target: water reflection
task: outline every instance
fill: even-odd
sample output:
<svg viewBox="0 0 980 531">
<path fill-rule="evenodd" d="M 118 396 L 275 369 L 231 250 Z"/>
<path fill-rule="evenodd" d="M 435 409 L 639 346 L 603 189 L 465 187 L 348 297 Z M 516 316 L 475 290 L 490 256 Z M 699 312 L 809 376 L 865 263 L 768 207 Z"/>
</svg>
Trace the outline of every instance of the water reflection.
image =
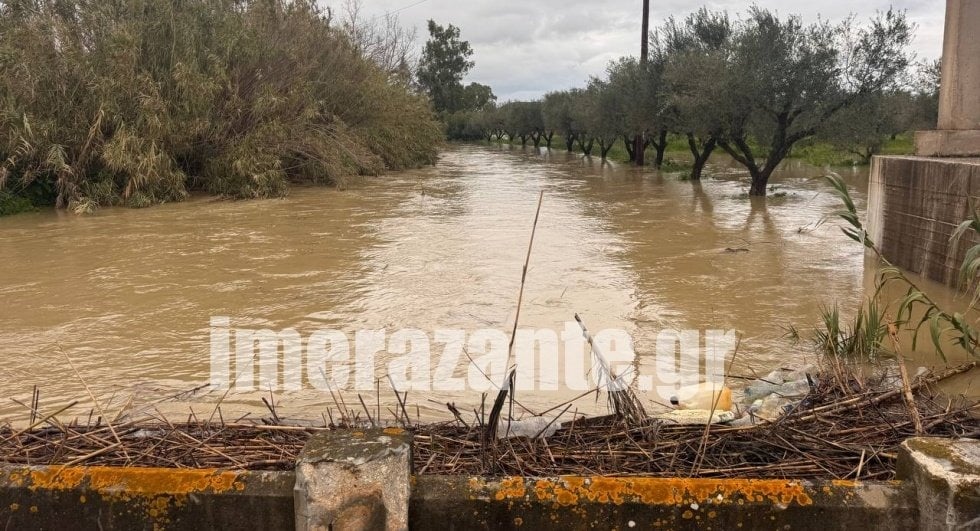
<svg viewBox="0 0 980 531">
<path fill-rule="evenodd" d="M 836 223 L 817 224 L 838 207 L 818 177 L 825 171 L 793 161 L 775 176 L 776 194 L 766 202 L 747 199 L 744 175 L 734 164 L 715 163 L 700 183 L 558 151 L 453 145 L 435 167 L 357 182 L 345 191 L 302 187 L 282 201 L 223 202 L 203 199 L 144 210 L 109 209 L 85 218 L 50 211 L 0 219 L 0 255 L 5 257 L 0 287 L 0 356 L 7 360 L 0 378 L 0 396 L 28 395 L 35 383 L 48 403 L 84 397 L 84 387 L 65 362 L 69 355 L 88 384 L 101 395 L 147 402 L 203 383 L 208 377 L 208 325 L 211 315 L 229 315 L 237 327 L 297 328 L 304 336 L 324 326 L 349 331 L 366 328 L 475 329 L 490 327 L 507 329 L 512 319 L 527 239 L 539 190 L 546 190 L 521 321 L 523 326 L 559 328 L 578 311 L 594 329 L 620 327 L 632 333 L 643 365 L 649 361 L 657 334 L 664 329 L 737 329 L 744 335 L 735 369 L 742 373 L 801 363 L 812 351 L 784 339 L 787 326 L 806 327 L 817 320 L 822 306 L 837 303 L 851 310 L 859 304 L 865 280 L 861 249 L 839 234 Z M 322 393 L 304 391 L 282 395 L 283 413 L 317 418 L 330 401 Z M 443 415 L 443 408 L 428 401 L 479 404 L 479 395 L 433 392 L 411 396 L 421 416 Z M 227 416 L 263 413 L 258 393 L 230 394 L 222 402 Z M 211 410 L 218 395 L 158 406 L 172 411 Z M 569 396 L 569 392 L 551 391 L 527 394 L 521 402 L 543 408 Z M 868 177 L 862 169 L 846 175 L 863 210 Z M 7 403 L 0 410 L 5 416 L 24 413 Z M 590 398 L 579 409 L 601 409 Z"/>
</svg>

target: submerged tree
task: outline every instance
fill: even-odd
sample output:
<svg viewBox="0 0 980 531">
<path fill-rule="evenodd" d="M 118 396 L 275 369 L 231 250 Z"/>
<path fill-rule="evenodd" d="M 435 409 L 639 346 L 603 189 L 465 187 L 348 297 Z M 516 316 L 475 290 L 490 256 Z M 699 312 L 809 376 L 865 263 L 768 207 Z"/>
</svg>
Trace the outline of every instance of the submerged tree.
<svg viewBox="0 0 980 531">
<path fill-rule="evenodd" d="M 685 137 L 693 158 L 690 180 L 701 180 L 704 168 L 725 133 L 728 119 L 727 113 L 731 106 L 728 77 L 731 73 L 728 67 L 733 29 L 727 14 L 710 12 L 703 8 L 687 18 L 682 25 L 672 19 L 668 21 L 655 37 L 655 55 L 665 66 L 665 87 L 669 95 L 667 112 L 672 116 L 674 130 Z"/>
<path fill-rule="evenodd" d="M 728 106 L 721 113 L 728 123 L 724 137 L 719 140 L 719 145 L 749 171 L 751 177 L 750 196 L 765 196 L 770 176 L 798 142 L 814 136 L 838 114 L 857 105 L 862 99 L 893 87 L 911 62 L 906 49 L 912 37 L 912 27 L 903 12 L 889 11 L 872 20 L 869 26 L 855 30 L 849 20 L 837 27 L 824 22 L 806 25 L 795 15 L 782 20 L 770 11 L 752 7 L 747 19 L 735 36 L 726 84 L 731 95 Z"/>
<path fill-rule="evenodd" d="M 575 129 L 572 112 L 572 95 L 567 91 L 559 91 L 546 94 L 542 103 L 542 114 L 545 130 L 551 135 L 555 133 L 563 135 L 567 151 L 573 151 L 579 132 Z M 548 147 L 551 147 L 551 137 L 548 136 Z"/>
<path fill-rule="evenodd" d="M 610 64 L 607 70 L 608 81 L 601 87 L 607 104 L 602 112 L 614 114 L 611 119 L 617 120 L 630 160 L 636 160 L 634 137 L 635 132 L 643 132 L 645 139 L 642 148 L 653 146 L 657 153 L 653 165 L 659 168 L 663 163 L 669 129 L 668 108 L 665 102 L 666 94 L 663 85 L 663 63 L 655 56 L 653 61 L 643 63 L 633 58 L 625 58 Z"/>
</svg>

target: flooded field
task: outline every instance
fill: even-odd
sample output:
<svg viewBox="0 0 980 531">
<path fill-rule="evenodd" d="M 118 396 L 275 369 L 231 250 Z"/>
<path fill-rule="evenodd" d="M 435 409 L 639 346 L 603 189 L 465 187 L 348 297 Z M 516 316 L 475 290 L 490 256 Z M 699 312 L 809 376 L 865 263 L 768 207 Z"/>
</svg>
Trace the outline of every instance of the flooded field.
<svg viewBox="0 0 980 531">
<path fill-rule="evenodd" d="M 46 407 L 73 399 L 87 400 L 86 383 L 114 411 L 131 404 L 148 404 L 207 383 L 209 377 L 210 319 L 227 315 L 233 327 L 298 330 L 304 337 L 316 330 L 412 329 L 510 330 L 538 192 L 545 192 L 520 320 L 521 327 L 562 329 L 579 312 L 593 330 L 619 327 L 631 333 L 642 368 L 661 330 L 738 330 L 742 337 L 732 374 L 749 375 L 801 364 L 815 356 L 808 343 L 794 345 L 785 335 L 790 326 L 806 332 L 820 319 L 820 308 L 838 303 L 847 314 L 857 308 L 870 282 L 861 248 L 840 234 L 837 222 L 819 223 L 840 206 L 819 176 L 826 171 L 791 161 L 776 176 L 768 202 L 749 201 L 744 176 L 733 167 L 712 166 L 702 184 L 680 180 L 681 176 L 588 160 L 562 151 L 548 153 L 505 147 L 451 146 L 437 166 L 358 182 L 345 189 L 295 188 L 287 199 L 237 202 L 204 199 L 140 210 L 106 209 L 88 217 L 49 211 L 0 219 L 0 358 L 0 396 L 28 400 L 35 384 Z M 209 415 L 220 398 L 225 418 L 268 413 L 259 398 L 269 392 L 201 393 L 156 405 L 167 413 Z M 480 404 L 480 392 L 411 392 L 412 416 L 445 418 L 445 402 L 454 401 L 466 411 Z M 318 390 L 275 393 L 283 415 L 318 419 L 333 399 Z M 531 392 L 518 397 L 527 407 L 544 409 L 578 393 L 561 390 Z M 867 186 L 866 169 L 847 170 L 844 176 L 863 210 Z M 8 400 L 0 403 L 3 416 L 25 416 L 25 409 Z M 580 411 L 605 409 L 590 396 L 577 405 Z M 918 366 L 939 363 L 934 354 L 918 353 Z M 933 286 L 941 301 L 954 296 Z"/>
</svg>

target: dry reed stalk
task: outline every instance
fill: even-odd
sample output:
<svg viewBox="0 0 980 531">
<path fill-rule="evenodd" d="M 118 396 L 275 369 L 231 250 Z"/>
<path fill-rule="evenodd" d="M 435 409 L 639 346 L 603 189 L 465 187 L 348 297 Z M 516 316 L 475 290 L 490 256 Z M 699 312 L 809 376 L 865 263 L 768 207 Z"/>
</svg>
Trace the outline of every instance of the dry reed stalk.
<svg viewBox="0 0 980 531">
<path fill-rule="evenodd" d="M 543 188 L 539 194 L 536 210 L 522 272 L 515 316 L 511 335 L 508 346 L 508 351 L 505 366 L 509 366 L 513 355 L 513 350 L 516 339 L 516 334 L 518 329 L 529 265 L 544 196 Z M 516 401 L 513 396 L 512 385 L 514 373 L 512 369 L 502 383 L 490 413 L 489 420 L 485 427 L 484 440 L 486 444 L 492 443 L 496 437 L 497 428 L 503 406 L 510 393 L 511 409 Z M 521 405 L 522 409 L 533 415 L 531 410 Z M 509 428 L 510 417 L 508 423 L 508 432 Z"/>
</svg>

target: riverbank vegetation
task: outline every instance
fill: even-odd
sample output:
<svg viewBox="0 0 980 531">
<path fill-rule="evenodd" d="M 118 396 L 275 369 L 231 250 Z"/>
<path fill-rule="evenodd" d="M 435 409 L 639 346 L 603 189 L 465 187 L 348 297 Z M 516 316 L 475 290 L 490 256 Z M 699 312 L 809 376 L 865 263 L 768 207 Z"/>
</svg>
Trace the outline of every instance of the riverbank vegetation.
<svg viewBox="0 0 980 531">
<path fill-rule="evenodd" d="M 433 163 L 443 132 L 426 99 L 411 88 L 403 39 L 375 27 L 340 22 L 311 0 L 192 0 L 176 3 L 165 0 L 14 0 L 0 4 L 0 188 L 7 204 L 53 205 L 84 212 L 105 205 L 145 206 L 184 199 L 193 190 L 234 198 L 282 197 L 292 182 L 340 183 L 352 176 Z"/>
<path fill-rule="evenodd" d="M 766 195 L 769 178 L 782 161 L 795 153 L 825 163 L 867 163 L 872 156 L 888 149 L 901 151 L 909 130 L 932 128 L 938 96 L 938 64 L 916 65 L 908 49 L 915 29 L 902 12 L 887 11 L 861 24 L 851 18 L 837 24 L 821 21 L 806 25 L 798 16 L 781 17 L 765 9 L 753 8 L 737 19 L 727 13 L 702 9 L 681 21 L 672 19 L 650 34 L 651 52 L 647 62 L 627 57 L 611 63 L 605 77 L 590 79 L 585 87 L 549 93 L 540 101 L 503 103 L 473 114 L 457 138 L 494 140 L 551 147 L 555 138 L 564 138 L 563 148 L 606 158 L 620 145 L 629 161 L 636 160 L 634 137 L 642 133 L 641 145 L 658 168 L 668 160 L 665 153 L 679 141 L 690 154 L 690 179 L 700 179 L 710 156 L 723 151 L 745 168 L 750 177 L 750 195 Z"/>
</svg>

